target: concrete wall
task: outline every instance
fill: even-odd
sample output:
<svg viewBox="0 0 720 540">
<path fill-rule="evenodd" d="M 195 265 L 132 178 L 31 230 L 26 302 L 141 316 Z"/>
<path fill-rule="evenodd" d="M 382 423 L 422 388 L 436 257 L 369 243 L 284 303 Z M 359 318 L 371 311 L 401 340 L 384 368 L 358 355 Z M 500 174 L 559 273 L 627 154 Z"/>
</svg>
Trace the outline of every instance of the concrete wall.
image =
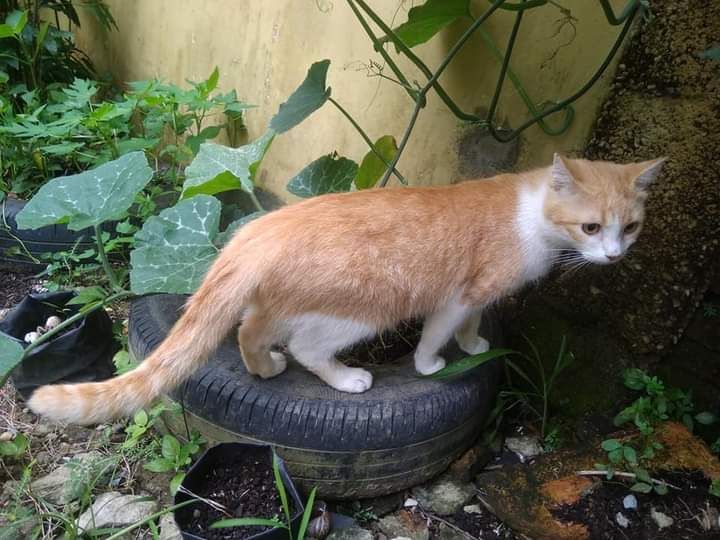
<svg viewBox="0 0 720 540">
<path fill-rule="evenodd" d="M 335 98 L 351 112 L 373 139 L 389 133 L 400 139 L 414 105 L 402 89 L 389 81 L 368 77 L 361 67 L 371 59 L 382 61 L 343 0 L 275 0 L 271 1 L 227 0 L 107 0 L 121 31 L 106 34 L 87 17 L 78 36 L 79 45 L 88 52 L 100 69 L 109 69 L 119 81 L 159 77 L 181 84 L 185 79 L 200 80 L 208 76 L 215 65 L 220 68 L 222 90 L 236 88 L 243 99 L 259 106 L 246 114 L 250 138 L 260 136 L 280 104 L 298 86 L 313 61 L 331 58 L 329 80 Z M 526 13 L 511 63 L 536 103 L 561 98 L 573 93 L 590 77 L 609 49 L 619 29 L 608 25 L 596 0 L 564 0 L 578 21 L 560 27 L 561 11 L 551 4 Z M 463 148 L 464 160 L 458 157 L 459 142 L 467 135 L 466 129 L 433 94 L 418 122 L 407 149 L 398 167 L 415 184 L 448 183 L 483 169 L 483 160 L 505 150 L 491 146 L 478 154 L 478 137 L 471 134 Z M 335 108 L 328 104 L 299 126 L 275 140 L 259 175 L 260 182 L 279 193 L 290 177 L 312 160 L 334 150 L 359 162 L 367 150 L 362 140 Z M 444 74 L 440 82 L 465 110 L 477 112 L 488 106 L 496 82 L 499 65 L 479 38 L 474 36 Z M 598 105 L 607 91 L 608 76 L 576 104 L 576 118 L 570 130 L 560 137 L 548 137 L 536 126 L 524 132 L 515 168 L 547 164 L 555 150 L 566 152 L 581 149 L 593 123 Z M 469 22 L 462 20 L 415 50 L 431 67 L 436 66 Z M 499 107 L 499 117 L 516 127 L 529 113 L 507 80 Z M 495 41 L 503 50 L 514 18 L 511 12 L 497 11 L 486 24 Z M 410 3 L 397 0 L 373 0 L 369 3 L 387 21 L 404 22 Z M 423 80 L 402 58 L 400 62 L 412 79 Z M 475 0 L 473 12 L 478 15 L 488 2 Z"/>
</svg>

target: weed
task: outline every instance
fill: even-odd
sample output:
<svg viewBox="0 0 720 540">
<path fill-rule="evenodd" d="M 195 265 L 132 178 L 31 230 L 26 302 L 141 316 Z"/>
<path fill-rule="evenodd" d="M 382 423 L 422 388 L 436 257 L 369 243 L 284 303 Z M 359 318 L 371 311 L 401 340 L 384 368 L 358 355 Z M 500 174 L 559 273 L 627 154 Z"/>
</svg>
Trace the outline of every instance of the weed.
<svg viewBox="0 0 720 540">
<path fill-rule="evenodd" d="M 206 442 L 199 434 L 195 432 L 191 434 L 191 439 L 186 443 L 182 443 L 175 437 L 169 434 L 165 434 L 162 439 L 161 448 L 161 456 L 155 458 L 144 464 L 144 468 L 149 471 L 158 473 L 171 472 L 175 473 L 170 483 L 170 493 L 174 494 L 185 476 L 185 467 L 191 463 L 192 456 L 199 452 L 201 446 Z"/>
</svg>

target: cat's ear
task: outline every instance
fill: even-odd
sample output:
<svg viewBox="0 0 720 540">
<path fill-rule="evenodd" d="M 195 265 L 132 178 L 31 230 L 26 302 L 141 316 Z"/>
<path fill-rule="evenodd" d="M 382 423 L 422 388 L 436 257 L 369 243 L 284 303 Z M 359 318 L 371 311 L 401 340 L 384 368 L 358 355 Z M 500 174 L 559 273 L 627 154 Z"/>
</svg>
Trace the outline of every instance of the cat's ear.
<svg viewBox="0 0 720 540">
<path fill-rule="evenodd" d="M 551 185 L 554 190 L 558 192 L 569 191 L 573 189 L 575 185 L 575 179 L 574 179 L 562 157 L 558 153 L 554 153 L 553 163 L 551 172 L 552 176 L 552 181 Z"/>
<path fill-rule="evenodd" d="M 636 171 L 639 171 L 633 180 L 633 184 L 636 189 L 640 191 L 647 191 L 650 185 L 655 181 L 667 159 L 665 156 L 657 159 L 643 162 L 635 164 Z"/>
</svg>

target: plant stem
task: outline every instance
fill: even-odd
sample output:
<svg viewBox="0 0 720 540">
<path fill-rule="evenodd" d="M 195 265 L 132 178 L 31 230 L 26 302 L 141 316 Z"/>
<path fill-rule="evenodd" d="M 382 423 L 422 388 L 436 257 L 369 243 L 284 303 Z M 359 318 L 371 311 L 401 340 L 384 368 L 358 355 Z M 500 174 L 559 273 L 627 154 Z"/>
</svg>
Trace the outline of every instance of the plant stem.
<svg viewBox="0 0 720 540">
<path fill-rule="evenodd" d="M 606 476 L 608 471 L 597 470 L 582 470 L 574 473 L 579 476 Z M 613 476 L 617 476 L 625 478 L 637 479 L 637 474 L 621 471 L 612 472 Z M 662 480 L 651 478 L 651 482 L 658 485 L 661 485 L 678 490 L 682 489 L 679 487 Z"/>
<path fill-rule="evenodd" d="M 98 255 L 102 264 L 105 273 L 114 291 L 122 290 L 118 282 L 117 277 L 110 264 L 102 242 L 101 231 L 99 225 L 94 226 L 95 235 L 98 251 Z"/>
<path fill-rule="evenodd" d="M 407 184 L 406 180 L 403 176 L 395 167 L 390 164 L 375 146 L 369 137 L 348 112 L 335 100 L 331 96 L 327 99 L 339 109 L 339 110 L 350 122 L 355 128 L 370 148 L 373 153 L 383 162 L 389 170 L 392 166 L 392 171 L 401 183 Z"/>
</svg>

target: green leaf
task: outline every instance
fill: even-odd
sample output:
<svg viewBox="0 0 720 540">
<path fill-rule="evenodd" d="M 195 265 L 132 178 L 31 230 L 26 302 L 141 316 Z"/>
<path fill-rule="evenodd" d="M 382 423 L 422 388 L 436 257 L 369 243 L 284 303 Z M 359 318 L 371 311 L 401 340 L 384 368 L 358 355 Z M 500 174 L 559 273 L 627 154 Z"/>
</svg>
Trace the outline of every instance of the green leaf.
<svg viewBox="0 0 720 540">
<path fill-rule="evenodd" d="M 357 189 L 366 189 L 374 187 L 387 168 L 384 162 L 376 155 L 374 151 L 370 150 L 363 159 L 358 170 L 357 175 L 354 182 Z M 398 150 L 397 144 L 394 137 L 389 134 L 378 139 L 374 144 L 377 150 L 388 163 L 392 161 L 396 155 Z"/>
<path fill-rule="evenodd" d="M 622 461 L 623 457 L 623 453 L 622 448 L 619 448 L 608 452 L 608 459 L 614 464 L 618 464 Z"/>
<path fill-rule="evenodd" d="M 159 457 L 148 462 L 144 464 L 144 468 L 149 471 L 159 473 L 174 470 L 174 464 L 171 460 L 164 457 Z"/>
<path fill-rule="evenodd" d="M 267 213 L 258 211 L 247 215 L 231 223 L 227 226 L 226 230 L 218 234 L 215 238 L 213 242 L 216 247 L 221 248 L 228 242 L 237 230 L 246 224 L 266 214 Z"/>
<path fill-rule="evenodd" d="M 357 174 L 358 166 L 354 161 L 341 157 L 337 157 L 331 153 L 312 162 L 290 180 L 287 186 L 288 191 L 297 196 L 305 198 L 323 194 L 349 191 Z"/>
<path fill-rule="evenodd" d="M 219 70 L 217 66 L 216 66 L 211 74 L 205 83 L 205 89 L 207 93 L 212 92 L 216 88 L 219 81 Z"/>
<path fill-rule="evenodd" d="M 668 492 L 668 487 L 664 484 L 655 484 L 653 487 L 654 491 L 659 495 L 666 495 Z"/>
<path fill-rule="evenodd" d="M 90 303 L 104 300 L 108 296 L 106 292 L 102 287 L 96 286 L 86 287 L 78 290 L 76 296 L 70 299 L 65 305 L 85 305 Z"/>
<path fill-rule="evenodd" d="M 699 57 L 714 60 L 720 60 L 720 45 L 716 45 L 707 49 L 699 54 Z"/>
<path fill-rule="evenodd" d="M 713 480 L 709 489 L 709 494 L 716 497 L 720 497 L 720 479 L 715 479 L 717 480 Z"/>
<path fill-rule="evenodd" d="M 634 448 L 627 446 L 623 446 L 623 456 L 626 461 L 631 465 L 635 465 L 638 463 L 637 454 Z"/>
<path fill-rule="evenodd" d="M 112 360 L 115 367 L 115 374 L 120 375 L 130 371 L 135 368 L 137 364 L 126 350 L 120 350 L 114 355 Z"/>
<path fill-rule="evenodd" d="M 327 101 L 331 93 L 331 89 L 326 87 L 327 72 L 330 64 L 330 60 L 323 60 L 313 64 L 309 69 L 305 79 L 302 83 L 284 103 L 280 105 L 278 113 L 271 119 L 270 128 L 279 134 L 284 132 L 299 124 Z"/>
<path fill-rule="evenodd" d="M 0 39 L 4 38 L 13 37 L 15 34 L 14 29 L 11 25 L 7 24 L 0 24 Z"/>
<path fill-rule="evenodd" d="M 638 482 L 634 484 L 629 488 L 633 491 L 646 494 L 651 492 L 653 487 L 649 484 L 644 482 Z"/>
<path fill-rule="evenodd" d="M 299 539 L 304 539 L 308 524 L 311 516 L 313 512 L 314 502 L 317 488 L 313 487 L 308 497 L 303 514 L 297 537 Z"/>
<path fill-rule="evenodd" d="M 255 174 L 274 136 L 273 132 L 269 130 L 250 144 L 235 149 L 214 143 L 205 143 L 201 145 L 198 154 L 185 171 L 186 179 L 183 187 L 182 200 L 201 194 L 210 195 L 230 190 L 241 189 L 252 193 Z"/>
<path fill-rule="evenodd" d="M 201 144 L 210 139 L 217 137 L 221 130 L 221 126 L 209 126 L 201 130 L 197 135 L 191 135 L 186 138 L 186 143 L 190 148 L 194 155 L 198 153 Z"/>
<path fill-rule="evenodd" d="M 640 468 L 638 468 L 634 470 L 637 480 L 650 484 L 652 481 L 648 471 L 644 469 Z"/>
<path fill-rule="evenodd" d="M 442 379 L 459 375 L 489 361 L 499 357 L 515 353 L 515 351 L 507 349 L 491 349 L 485 352 L 463 358 L 449 365 L 437 372 L 426 377 L 433 379 Z"/>
<path fill-rule="evenodd" d="M 62 143 L 47 145 L 40 147 L 39 146 L 39 150 L 46 154 L 57 156 L 65 156 L 72 153 L 76 150 L 83 147 L 83 143 L 65 142 L 67 143 Z"/>
<path fill-rule="evenodd" d="M 148 416 L 146 412 L 147 411 L 141 410 L 135 414 L 133 419 L 134 423 L 140 426 L 146 426 L 148 422 Z"/>
<path fill-rule="evenodd" d="M 236 527 L 245 526 L 265 526 L 275 528 L 279 527 L 287 529 L 287 526 L 280 522 L 272 519 L 256 518 L 233 518 L 231 519 L 226 519 L 215 522 L 210 526 L 211 529 Z"/>
<path fill-rule="evenodd" d="M 54 179 L 45 184 L 17 215 L 18 226 L 22 229 L 35 229 L 46 225 L 67 223 L 68 228 L 75 231 L 101 224 L 106 221 L 121 219 L 134 201 L 136 195 L 147 185 L 153 174 L 143 152 L 133 152 L 95 168 L 78 174 Z"/>
<path fill-rule="evenodd" d="M 705 425 L 709 425 L 714 423 L 717 421 L 717 417 L 714 414 L 707 411 L 703 411 L 695 415 L 695 420 L 699 423 Z"/>
<path fill-rule="evenodd" d="M 29 446 L 29 442 L 25 434 L 19 433 L 10 441 L 0 441 L 0 456 L 16 457 L 22 455 Z"/>
<path fill-rule="evenodd" d="M 291 514 L 288 497 L 285 488 L 280 471 L 280 462 L 278 457 L 273 451 L 273 470 L 275 485 L 281 500 L 282 505 L 286 518 L 286 522 L 289 526 L 291 522 Z"/>
<path fill-rule="evenodd" d="M 197 288 L 219 250 L 212 244 L 217 234 L 220 217 L 220 202 L 213 197 L 206 195 L 199 195 L 189 199 L 183 200 L 171 208 L 164 210 L 157 216 L 149 218 L 135 237 L 135 248 L 131 253 L 131 289 L 135 294 L 164 293 L 189 294 Z"/>
<path fill-rule="evenodd" d="M 180 452 L 180 444 L 178 440 L 172 435 L 167 434 L 163 436 L 161 450 L 162 456 L 170 460 L 174 460 L 176 456 L 178 456 Z"/>
<path fill-rule="evenodd" d="M 187 473 L 183 472 L 178 472 L 172 478 L 169 486 L 170 494 L 174 496 L 185 477 Z"/>
<path fill-rule="evenodd" d="M 469 5 L 469 0 L 428 0 L 422 5 L 414 7 L 408 12 L 408 20 L 394 30 L 395 35 L 400 38 L 403 43 L 409 47 L 413 47 L 429 40 L 442 29 L 462 17 L 470 16 Z M 385 36 L 385 40 L 390 39 Z"/>
<path fill-rule="evenodd" d="M 623 381 L 626 386 L 631 389 L 636 390 L 643 390 L 645 387 L 645 382 L 648 378 L 645 372 L 637 368 L 628 368 L 623 373 Z"/>
<path fill-rule="evenodd" d="M 0 387 L 12 371 L 21 361 L 23 357 L 24 350 L 20 343 L 11 339 L 10 337 L 0 333 Z"/>
<path fill-rule="evenodd" d="M 11 26 L 14 34 L 18 35 L 22 32 L 25 27 L 27 23 L 28 18 L 27 11 L 14 10 L 6 17 L 5 23 Z"/>
</svg>

